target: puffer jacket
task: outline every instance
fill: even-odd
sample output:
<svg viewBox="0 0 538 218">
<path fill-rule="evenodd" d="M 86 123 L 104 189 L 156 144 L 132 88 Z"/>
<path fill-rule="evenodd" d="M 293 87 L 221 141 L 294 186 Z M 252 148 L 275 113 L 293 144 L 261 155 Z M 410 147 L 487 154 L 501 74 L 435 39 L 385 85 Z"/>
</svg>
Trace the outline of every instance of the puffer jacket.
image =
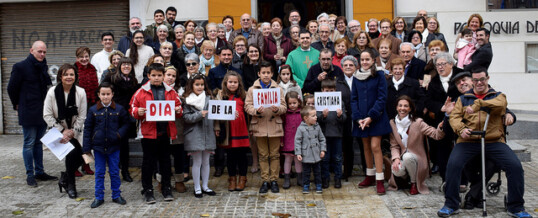
<svg viewBox="0 0 538 218">
<path fill-rule="evenodd" d="M 270 88 L 280 88 L 280 92 L 281 94 L 280 99 L 281 103 L 277 112 L 273 112 L 270 108 L 265 108 L 262 114 L 258 113 L 256 108 L 254 108 L 253 101 L 253 89 L 261 89 L 260 81 L 259 79 L 254 82 L 253 86 L 249 88 L 245 103 L 245 109 L 248 114 L 252 116 L 250 128 L 249 130 L 253 133 L 253 136 L 258 137 L 281 137 L 284 135 L 283 126 L 283 122 L 280 115 L 284 114 L 287 109 L 285 101 L 284 95 L 282 95 L 283 91 L 276 82 L 272 80 Z"/>
<path fill-rule="evenodd" d="M 326 153 L 326 140 L 318 123 L 314 124 L 316 125 L 309 126 L 303 121 L 297 129 L 295 140 L 295 155 L 302 155 L 302 163 L 316 163 L 322 160 L 321 159 L 320 155 L 322 151 Z"/>
<path fill-rule="evenodd" d="M 473 135 L 466 139 L 460 137 L 462 131 L 467 128 L 471 129 L 474 131 L 482 131 L 484 126 L 487 114 L 485 111 L 479 109 L 484 107 L 490 109 L 490 116 L 486 132 L 485 140 L 487 143 L 500 142 L 506 143 L 503 122 L 503 117 L 506 112 L 507 102 L 505 94 L 498 92 L 491 88 L 490 88 L 483 100 L 476 97 L 472 89 L 459 97 L 452 112 L 451 112 L 449 121 L 452 128 L 458 136 L 457 143 L 470 142 L 479 144 L 480 136 L 476 135 Z M 464 109 L 468 106 L 472 106 L 474 113 L 470 114 L 466 113 Z"/>
<path fill-rule="evenodd" d="M 183 133 L 185 137 L 184 146 L 185 151 L 193 152 L 197 151 L 201 151 L 212 150 L 216 149 L 216 141 L 214 129 L 214 125 L 213 120 L 209 120 L 207 115 L 205 118 L 202 115 L 201 111 L 197 109 L 192 105 L 184 104 L 184 133 Z M 207 110 L 210 98 L 209 96 L 206 96 L 204 110 Z"/>
<path fill-rule="evenodd" d="M 84 124 L 83 145 L 83 153 L 87 153 L 93 150 L 106 154 L 110 154 L 120 149 L 120 139 L 121 139 L 127 136 L 127 132 L 129 128 L 129 116 L 125 109 L 120 105 L 112 101 L 109 107 L 104 107 L 100 100 L 94 106 L 90 107 Z"/>
</svg>

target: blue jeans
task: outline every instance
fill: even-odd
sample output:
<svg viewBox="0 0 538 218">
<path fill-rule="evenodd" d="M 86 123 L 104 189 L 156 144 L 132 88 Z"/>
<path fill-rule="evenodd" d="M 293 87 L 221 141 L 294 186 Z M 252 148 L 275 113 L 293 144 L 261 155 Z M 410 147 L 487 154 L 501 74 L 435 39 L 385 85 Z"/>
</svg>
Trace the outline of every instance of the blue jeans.
<svg viewBox="0 0 538 218">
<path fill-rule="evenodd" d="M 111 182 L 112 198 L 113 199 L 119 198 L 121 193 L 120 189 L 121 181 L 119 174 L 120 150 L 118 150 L 108 155 L 98 151 L 94 151 L 95 161 L 95 195 L 96 199 L 100 200 L 104 200 L 104 189 L 105 191 L 104 183 L 107 164 L 109 168 L 109 174 Z"/>
<path fill-rule="evenodd" d="M 23 153 L 22 151 L 27 177 L 34 177 L 34 164 L 35 166 L 35 175 L 39 175 L 44 173 L 43 160 L 43 151 L 41 139 L 45 133 L 47 126 L 45 125 L 33 125 L 29 126 L 22 126 L 24 139 L 23 148 Z"/>
<path fill-rule="evenodd" d="M 342 137 L 326 137 L 327 150 L 321 164 L 322 179 L 330 179 L 330 173 L 329 168 L 334 169 L 334 178 L 341 178 L 342 174 L 342 164 L 343 160 L 342 151 Z"/>
<path fill-rule="evenodd" d="M 316 162 L 318 163 L 302 163 L 303 171 L 303 185 L 310 185 L 310 181 L 311 171 L 313 171 L 314 175 L 315 184 L 317 185 L 321 185 L 322 181 L 321 180 L 321 166 L 320 168 L 321 162 Z"/>
<path fill-rule="evenodd" d="M 524 173 L 520 161 L 511 149 L 504 143 L 496 142 L 498 143 L 487 143 L 485 147 L 485 156 L 493 161 L 505 171 L 508 183 L 507 208 L 509 212 L 516 213 L 524 210 L 524 201 L 523 197 L 524 191 Z M 447 165 L 446 180 L 445 202 L 445 206 L 453 209 L 457 209 L 460 201 L 459 190 L 460 180 L 464 166 L 474 157 L 481 153 L 481 143 L 460 143 L 456 144 L 451 154 Z"/>
</svg>

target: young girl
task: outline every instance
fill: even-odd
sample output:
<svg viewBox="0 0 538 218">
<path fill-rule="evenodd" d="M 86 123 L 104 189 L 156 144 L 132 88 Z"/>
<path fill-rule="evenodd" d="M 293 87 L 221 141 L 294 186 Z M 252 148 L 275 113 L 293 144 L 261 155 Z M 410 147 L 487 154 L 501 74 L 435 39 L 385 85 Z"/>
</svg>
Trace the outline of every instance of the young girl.
<svg viewBox="0 0 538 218">
<path fill-rule="evenodd" d="M 294 140 L 296 133 L 297 129 L 301 123 L 302 119 L 300 112 L 302 107 L 301 106 L 302 104 L 300 96 L 297 92 L 293 91 L 289 91 L 285 96 L 286 103 L 288 106 L 287 112 L 284 116 L 284 135 L 281 146 L 282 146 L 281 151 L 285 157 L 284 166 L 284 178 L 283 189 L 288 189 L 291 185 L 290 180 L 291 165 L 293 161 L 295 165 L 295 170 L 297 174 L 297 185 L 302 187 L 302 163 L 295 157 L 294 152 L 295 145 L 294 144 Z"/>
<path fill-rule="evenodd" d="M 192 172 L 194 184 L 194 194 L 196 198 L 201 198 L 203 193 L 212 196 L 217 194 L 208 187 L 208 182 L 210 170 L 209 158 L 216 148 L 216 142 L 213 125 L 213 120 L 208 120 L 208 103 L 211 98 L 211 94 L 204 75 L 202 74 L 196 74 L 188 82 L 185 93 L 182 95 L 185 97 L 184 116 L 184 133 L 185 143 L 184 148 L 193 158 Z M 202 185 L 200 185 L 200 176 L 202 180 Z"/>
<path fill-rule="evenodd" d="M 281 66 L 280 67 L 280 72 L 278 77 L 277 80 L 278 85 L 282 88 L 284 92 L 282 93 L 285 97 L 287 93 L 288 93 L 292 91 L 298 92 L 297 93 L 301 101 L 302 97 L 301 87 L 297 85 L 297 83 L 293 78 L 290 65 L 285 64 Z"/>
<path fill-rule="evenodd" d="M 314 99 L 314 95 L 312 94 L 309 93 L 305 94 L 304 98 L 304 102 L 303 107 L 306 106 L 310 106 L 314 107 L 315 105 Z"/>
<path fill-rule="evenodd" d="M 216 136 L 224 139 L 220 145 L 225 148 L 228 157 L 227 166 L 229 177 L 228 182 L 229 180 L 228 191 L 240 191 L 244 190 L 247 179 L 246 175 L 248 166 L 247 154 L 250 146 L 248 129 L 246 124 L 246 120 L 244 110 L 244 100 L 246 96 L 241 76 L 236 71 L 228 71 L 228 73 L 224 76 L 222 84 L 222 89 L 217 95 L 217 100 L 230 100 L 236 102 L 235 120 L 229 121 L 216 121 L 214 126 Z M 237 181 L 237 174 L 239 174 L 239 181 Z M 221 129 L 221 127 L 225 127 L 225 129 Z"/>
<path fill-rule="evenodd" d="M 456 48 L 455 52 L 458 60 L 457 65 L 458 68 L 463 69 L 465 65 L 467 65 L 471 63 L 471 58 L 472 54 L 476 51 L 476 47 L 473 43 L 473 31 L 467 28 L 465 28 L 461 33 L 463 37 L 462 37 L 458 40 L 456 44 Z"/>
</svg>

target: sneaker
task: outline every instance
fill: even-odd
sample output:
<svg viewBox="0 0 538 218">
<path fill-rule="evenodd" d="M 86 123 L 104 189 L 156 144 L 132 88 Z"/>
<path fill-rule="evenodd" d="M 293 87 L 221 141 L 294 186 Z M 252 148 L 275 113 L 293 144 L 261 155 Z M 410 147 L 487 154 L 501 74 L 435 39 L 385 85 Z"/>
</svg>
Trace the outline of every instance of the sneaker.
<svg viewBox="0 0 538 218">
<path fill-rule="evenodd" d="M 156 203 L 155 197 L 154 196 L 153 189 L 147 189 L 149 190 L 144 190 L 143 193 L 146 204 L 152 204 Z"/>
<path fill-rule="evenodd" d="M 172 194 L 171 188 L 169 187 L 163 187 L 162 190 L 162 194 L 165 202 L 166 201 L 173 201 L 174 199 L 174 198 Z"/>
<path fill-rule="evenodd" d="M 451 209 L 445 206 L 437 212 L 437 215 L 440 217 L 448 217 L 452 215 L 454 215 L 460 213 L 459 209 L 453 210 L 455 209 Z"/>
<path fill-rule="evenodd" d="M 44 173 L 43 174 L 35 175 L 35 179 L 43 181 L 53 181 L 58 180 L 58 177 L 47 175 L 49 174 Z"/>
<path fill-rule="evenodd" d="M 125 199 L 120 196 L 120 197 L 117 198 L 112 200 L 114 202 L 121 205 L 125 205 L 127 203 Z"/>
<path fill-rule="evenodd" d="M 322 184 L 316 184 L 316 193 L 321 194 L 322 192 Z"/>
<path fill-rule="evenodd" d="M 33 187 L 37 187 L 38 185 L 36 181 L 35 177 L 31 176 L 27 176 L 27 185 Z"/>
<path fill-rule="evenodd" d="M 507 212 L 509 216 L 513 217 L 524 218 L 532 218 L 532 216 L 528 213 L 525 211 L 521 211 L 517 213 L 512 213 L 508 211 L 509 212 Z"/>
<path fill-rule="evenodd" d="M 91 207 L 92 208 L 96 208 L 100 206 L 104 203 L 104 200 L 100 200 L 96 199 L 92 202 Z"/>
<path fill-rule="evenodd" d="M 303 192 L 301 193 L 305 194 L 309 194 L 309 185 L 304 185 L 303 188 Z"/>
</svg>

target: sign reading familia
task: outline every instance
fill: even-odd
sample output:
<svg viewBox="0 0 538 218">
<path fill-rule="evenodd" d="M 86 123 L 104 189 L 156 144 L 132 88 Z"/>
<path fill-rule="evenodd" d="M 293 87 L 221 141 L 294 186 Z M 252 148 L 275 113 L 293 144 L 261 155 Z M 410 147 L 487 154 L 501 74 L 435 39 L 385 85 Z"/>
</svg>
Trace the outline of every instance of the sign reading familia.
<svg viewBox="0 0 538 218">
<path fill-rule="evenodd" d="M 175 102 L 173 101 L 147 101 L 146 104 L 146 121 L 175 121 Z"/>
<path fill-rule="evenodd" d="M 227 100 L 210 100 L 209 103 L 208 119 L 213 120 L 235 120 L 236 116 L 236 103 L 235 101 Z"/>
<path fill-rule="evenodd" d="M 271 88 L 267 89 L 254 89 L 253 92 L 253 104 L 256 109 L 262 106 L 265 108 L 269 107 L 273 105 L 277 106 L 277 107 L 281 105 L 280 98 L 281 94 L 280 92 L 280 88 Z"/>
<path fill-rule="evenodd" d="M 341 96 L 341 92 L 337 91 L 339 92 L 315 92 L 314 96 L 315 98 L 315 107 L 317 111 L 322 111 L 326 109 L 330 111 L 335 111 L 338 109 L 342 109 Z"/>
</svg>

